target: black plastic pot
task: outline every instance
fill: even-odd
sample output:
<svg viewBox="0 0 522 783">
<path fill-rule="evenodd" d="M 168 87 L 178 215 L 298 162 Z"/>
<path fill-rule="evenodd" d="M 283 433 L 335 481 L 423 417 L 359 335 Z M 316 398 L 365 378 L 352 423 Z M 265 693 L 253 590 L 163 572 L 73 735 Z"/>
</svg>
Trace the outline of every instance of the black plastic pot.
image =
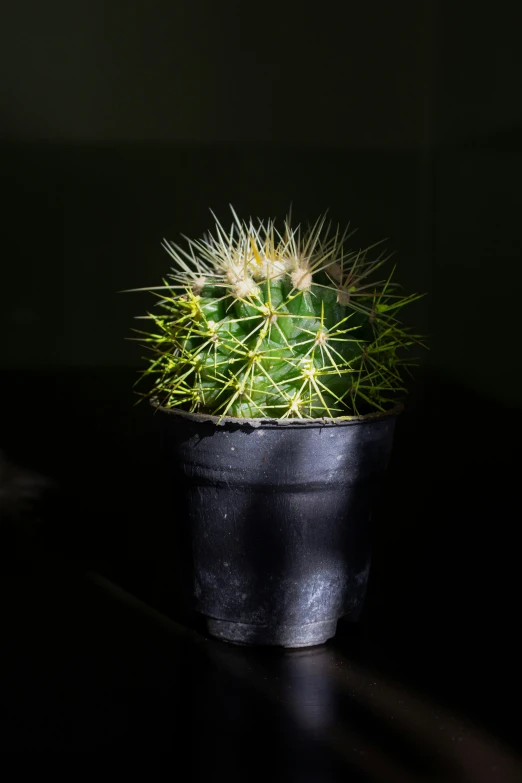
<svg viewBox="0 0 522 783">
<path fill-rule="evenodd" d="M 215 417 L 194 415 L 156 407 L 167 448 L 169 475 L 175 489 L 171 494 L 183 526 L 185 549 L 181 558 L 189 565 L 187 587 L 191 607 L 205 617 L 209 634 L 233 643 L 295 647 L 318 645 L 335 635 L 338 618 L 344 616 L 357 621 L 365 598 L 370 562 L 369 520 L 391 452 L 397 408 L 388 414 L 335 423 L 321 420 L 300 420 L 226 419 L 219 425 Z"/>
</svg>

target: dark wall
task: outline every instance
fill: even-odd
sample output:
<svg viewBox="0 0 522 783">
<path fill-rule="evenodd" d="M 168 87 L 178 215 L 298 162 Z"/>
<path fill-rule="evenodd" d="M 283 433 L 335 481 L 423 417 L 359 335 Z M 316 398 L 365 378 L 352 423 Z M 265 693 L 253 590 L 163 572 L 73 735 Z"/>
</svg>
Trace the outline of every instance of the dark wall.
<svg viewBox="0 0 522 783">
<path fill-rule="evenodd" d="M 429 4 L 407 0 L 394 9 L 389 3 L 347 4 L 283 3 L 271 0 L 256 4 L 232 0 L 222 4 L 206 0 L 152 0 L 146 4 L 137 0 L 76 0 L 75 4 L 62 0 L 19 0 L 9 3 L 4 17 L 2 50 L 6 61 L 4 96 L 7 130 L 19 138 L 93 142 L 154 142 L 212 144 L 237 143 L 410 146 L 420 140 L 423 119 L 418 100 L 423 88 L 424 15 Z"/>
<path fill-rule="evenodd" d="M 410 313 L 430 335 L 431 352 L 423 360 L 497 396 L 519 399 L 512 371 L 512 335 L 516 330 L 515 281 L 519 279 L 517 179 L 521 176 L 520 103 L 516 98 L 521 71 L 513 19 L 497 3 L 494 14 L 483 4 L 411 0 L 402 3 L 310 4 L 178 2 L 19 2 L 3 11 L 2 169 L 6 199 L 0 317 L 2 321 L 1 363 L 11 366 L 85 365 L 132 366 L 140 362 L 140 349 L 125 340 L 134 315 L 148 306 L 147 296 L 117 295 L 118 289 L 156 283 L 168 269 L 168 258 L 159 245 L 163 236 L 198 235 L 209 226 L 209 206 L 227 221 L 230 201 L 242 214 L 281 215 L 292 200 L 295 214 L 308 220 L 329 206 L 334 217 L 360 227 L 360 244 L 385 237 L 396 252 L 401 276 L 407 288 L 427 290 L 430 297 Z M 499 373 L 490 373 L 492 359 Z"/>
<path fill-rule="evenodd" d="M 519 404 L 522 400 L 517 346 L 520 327 L 518 313 L 521 270 L 520 216 L 522 212 L 522 199 L 519 184 L 522 180 L 522 103 L 519 98 L 522 82 L 522 55 L 519 38 L 522 16 L 520 5 L 503 1 L 494 4 L 463 1 L 438 3 L 435 57 L 436 84 L 433 120 L 436 143 L 434 149 L 434 270 L 430 300 L 433 322 L 432 346 L 435 362 L 463 382 L 496 398 Z"/>
</svg>

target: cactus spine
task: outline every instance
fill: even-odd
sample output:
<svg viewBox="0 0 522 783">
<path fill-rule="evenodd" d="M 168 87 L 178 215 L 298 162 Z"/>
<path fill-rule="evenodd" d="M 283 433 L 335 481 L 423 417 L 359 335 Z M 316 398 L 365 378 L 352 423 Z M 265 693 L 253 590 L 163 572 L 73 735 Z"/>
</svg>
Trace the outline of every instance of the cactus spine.
<svg viewBox="0 0 522 783">
<path fill-rule="evenodd" d="M 414 362 L 404 357 L 405 350 L 421 340 L 400 323 L 398 315 L 404 306 L 420 297 L 401 295 L 391 273 L 375 281 L 375 274 L 388 260 L 382 253 L 371 259 L 375 246 L 362 250 L 347 250 L 348 230 L 333 229 L 324 216 L 308 229 L 293 228 L 288 217 L 279 229 L 274 221 L 241 221 L 233 210 L 232 228 L 226 231 L 216 218 L 215 232 L 199 240 L 189 240 L 185 248 L 166 241 L 164 245 L 175 265 L 162 286 L 146 288 L 158 297 L 157 307 L 144 317 L 152 321 L 150 331 L 138 333 L 151 352 L 145 374 L 155 379 L 147 396 L 155 396 L 163 406 L 229 417 L 274 418 L 346 418 L 390 409 L 404 393 L 403 375 Z"/>
</svg>

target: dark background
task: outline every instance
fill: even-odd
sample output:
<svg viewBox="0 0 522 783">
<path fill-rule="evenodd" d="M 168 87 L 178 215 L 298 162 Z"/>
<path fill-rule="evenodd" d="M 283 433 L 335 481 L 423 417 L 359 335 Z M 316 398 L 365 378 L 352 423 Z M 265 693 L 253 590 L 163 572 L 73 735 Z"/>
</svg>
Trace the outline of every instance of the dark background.
<svg viewBox="0 0 522 783">
<path fill-rule="evenodd" d="M 312 219 L 329 206 L 333 218 L 358 226 L 361 246 L 386 236 L 399 264 L 397 273 L 408 290 L 427 291 L 428 297 L 411 308 L 410 317 L 429 337 L 407 409 L 399 422 L 394 456 L 376 529 L 375 564 L 359 654 L 473 715 L 515 743 L 519 726 L 509 718 L 519 692 L 519 506 L 520 362 L 519 295 L 521 284 L 520 222 L 522 181 L 520 13 L 513 4 L 441 0 L 326 4 L 211 2 L 17 0 L 2 7 L 0 28 L 2 207 L 0 302 L 0 447 L 10 460 L 52 478 L 55 487 L 35 539 L 8 535 L 4 550 L 17 579 L 16 558 L 60 555 L 99 570 L 163 609 L 173 609 L 170 516 L 176 493 L 160 481 L 156 438 L 146 409 L 133 407 L 132 383 L 141 361 L 141 349 L 127 340 L 133 316 L 148 307 L 147 295 L 116 293 L 121 289 L 158 283 L 170 265 L 160 239 L 199 235 L 210 226 L 209 206 L 227 223 L 229 202 L 243 215 L 284 215 L 291 201 L 298 218 Z M 33 565 L 29 571 L 38 585 L 46 568 Z"/>
<path fill-rule="evenodd" d="M 169 266 L 160 239 L 199 235 L 210 226 L 209 206 L 227 223 L 229 202 L 243 215 L 282 215 L 292 200 L 297 216 L 308 220 L 329 206 L 334 217 L 359 228 L 361 244 L 389 236 L 406 287 L 430 292 L 419 310 L 421 325 L 430 333 L 430 365 L 501 401 L 519 402 L 520 394 L 513 367 L 513 346 L 518 324 L 520 136 L 522 117 L 518 14 L 506 3 L 416 1 L 330 4 L 263 3 L 161 2 L 20 2 L 6 3 L 2 12 L 2 165 L 4 189 L 1 362 L 8 366 L 134 367 L 139 361 L 139 349 L 123 340 L 132 316 L 145 307 L 146 297 L 116 295 L 119 289 L 156 283 Z"/>
</svg>

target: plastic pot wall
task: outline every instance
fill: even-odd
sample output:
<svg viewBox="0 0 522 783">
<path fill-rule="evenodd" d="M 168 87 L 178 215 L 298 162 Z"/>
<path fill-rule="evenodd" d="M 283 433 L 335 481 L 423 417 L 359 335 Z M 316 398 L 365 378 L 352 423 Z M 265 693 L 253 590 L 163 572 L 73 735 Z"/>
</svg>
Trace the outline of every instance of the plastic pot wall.
<svg viewBox="0 0 522 783">
<path fill-rule="evenodd" d="M 391 453 L 397 411 L 385 416 L 334 423 L 315 422 L 279 423 L 262 420 L 225 420 L 220 426 L 210 417 L 183 414 L 158 407 L 156 411 L 164 438 L 173 512 L 182 528 L 182 560 L 187 568 L 187 595 L 191 608 L 205 617 L 209 634 L 233 643 L 298 647 L 319 644 L 334 636 L 338 619 L 343 616 L 357 621 L 364 603 L 370 564 L 370 518 Z"/>
</svg>

